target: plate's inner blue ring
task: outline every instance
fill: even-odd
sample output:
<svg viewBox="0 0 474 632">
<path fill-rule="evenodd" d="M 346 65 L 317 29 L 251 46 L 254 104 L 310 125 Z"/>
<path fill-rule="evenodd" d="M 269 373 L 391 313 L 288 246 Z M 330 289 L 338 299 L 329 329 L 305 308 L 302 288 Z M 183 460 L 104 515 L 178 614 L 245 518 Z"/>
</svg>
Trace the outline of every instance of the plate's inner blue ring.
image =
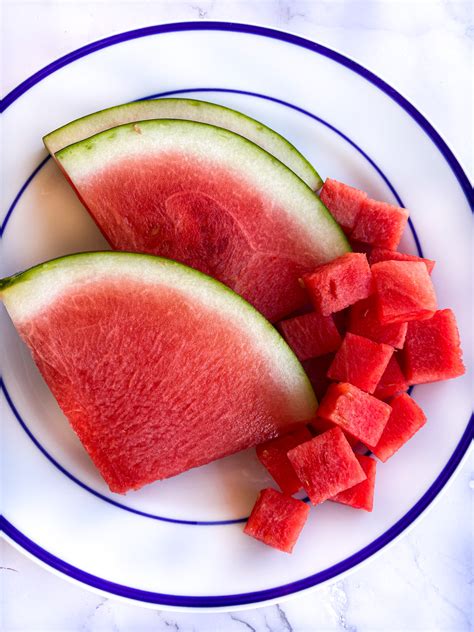
<svg viewBox="0 0 474 632">
<path fill-rule="evenodd" d="M 2 380 L 0 386 L 15 417 L 32 441 L 48 460 L 67 477 L 85 490 L 104 501 L 126 511 L 148 518 L 161 521 L 179 524 L 207 526 L 219 526 L 247 522 L 248 516 L 234 519 L 209 521 L 197 520 L 188 520 L 158 515 L 132 508 L 102 494 L 80 480 L 70 472 L 53 457 L 33 434 L 26 423 L 22 418 L 5 386 Z M 267 95 L 251 92 L 231 89 L 215 88 L 195 88 L 187 90 L 183 89 L 156 94 L 144 98 L 149 99 L 188 93 L 205 92 L 229 93 L 246 95 L 274 102 L 302 113 L 333 131 L 353 147 L 375 170 L 389 188 L 400 206 L 404 206 L 402 200 L 394 187 L 382 170 L 367 153 L 344 133 L 320 117 L 298 106 Z M 20 189 L 8 211 L 2 228 L 5 229 L 9 219 L 27 187 L 48 161 L 48 157 L 40 163 Z M 410 226 L 416 245 L 419 256 L 423 256 L 421 246 L 413 224 L 410 219 Z"/>
<path fill-rule="evenodd" d="M 331 567 L 287 584 L 244 593 L 203 596 L 173 595 L 143 590 L 113 582 L 90 574 L 58 558 L 27 537 L 0 515 L 0 527 L 10 539 L 23 549 L 52 568 L 82 583 L 105 592 L 140 602 L 176 607 L 197 608 L 208 608 L 238 606 L 276 599 L 299 592 L 335 578 L 339 575 L 352 569 L 388 545 L 418 518 L 439 494 L 456 470 L 471 444 L 474 432 L 474 415 L 467 422 L 465 430 L 449 459 L 436 479 L 415 504 L 394 524 L 375 540 L 349 557 Z M 284 43 L 297 46 L 327 58 L 365 79 L 397 104 L 423 131 L 443 157 L 452 173 L 457 179 L 469 206 L 473 208 L 473 192 L 469 180 L 453 153 L 439 134 L 424 116 L 406 99 L 391 86 L 361 65 L 349 58 L 329 48 L 300 36 L 266 27 L 237 23 L 209 22 L 189 22 L 154 25 L 113 35 L 79 48 L 58 59 L 28 78 L 8 94 L 0 104 L 0 111 L 6 110 L 20 97 L 45 78 L 76 60 L 108 47 L 139 38 L 170 33 L 184 33 L 188 31 L 217 31 L 244 34 L 270 38 Z"/>
</svg>

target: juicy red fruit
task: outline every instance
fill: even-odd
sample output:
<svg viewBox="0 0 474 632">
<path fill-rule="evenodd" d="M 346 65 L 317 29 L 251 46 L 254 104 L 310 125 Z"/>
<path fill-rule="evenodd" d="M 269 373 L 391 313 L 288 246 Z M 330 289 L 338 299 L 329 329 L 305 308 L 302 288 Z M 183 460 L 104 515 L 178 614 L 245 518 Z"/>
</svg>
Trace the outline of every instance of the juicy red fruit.
<svg viewBox="0 0 474 632">
<path fill-rule="evenodd" d="M 312 301 L 316 311 L 327 316 L 334 312 L 342 310 L 360 300 L 368 297 L 372 291 L 372 276 L 366 256 L 360 253 L 348 253 L 326 264 L 319 266 L 313 272 L 303 276 L 303 281 Z"/>
<path fill-rule="evenodd" d="M 398 361 L 394 354 L 391 358 L 384 373 L 381 378 L 374 393 L 375 397 L 384 400 L 400 392 L 408 390 L 409 385 L 407 382 Z"/>
<path fill-rule="evenodd" d="M 360 483 L 344 491 L 340 492 L 329 500 L 348 505 L 352 507 L 370 512 L 373 510 L 373 502 L 375 486 L 376 469 L 377 465 L 376 461 L 368 456 L 355 454 L 355 455 L 367 478 Z"/>
<path fill-rule="evenodd" d="M 383 261 L 393 260 L 400 261 L 420 262 L 424 263 L 430 275 L 435 265 L 435 261 L 399 252 L 392 250 L 380 248 L 373 248 L 368 257 L 370 265 Z"/>
<path fill-rule="evenodd" d="M 332 362 L 334 355 L 332 354 L 322 356 L 303 361 L 303 367 L 309 379 L 318 400 L 322 399 L 326 392 L 328 387 L 331 382 L 327 376 L 327 372 Z"/>
<path fill-rule="evenodd" d="M 411 384 L 418 384 L 454 378 L 464 374 L 465 370 L 462 360 L 462 354 L 458 330 L 454 313 L 450 309 L 438 310 L 430 320 L 409 322 L 405 346 L 403 352 L 403 366 L 407 381 Z"/>
<path fill-rule="evenodd" d="M 354 227 L 358 215 L 362 206 L 363 201 L 367 198 L 367 194 L 364 192 L 333 179 L 327 178 L 320 192 L 320 198 L 335 219 L 343 229 L 348 236 Z"/>
<path fill-rule="evenodd" d="M 291 553 L 305 523 L 310 509 L 306 503 L 282 494 L 270 487 L 261 491 L 245 527 L 244 532 L 272 547 L 287 553 Z"/>
<path fill-rule="evenodd" d="M 328 377 L 335 381 L 348 382 L 369 393 L 374 392 L 386 368 L 394 350 L 391 346 L 374 342 L 367 338 L 350 333 L 347 333 L 328 371 Z"/>
<path fill-rule="evenodd" d="M 382 325 L 379 321 L 377 310 L 376 297 L 372 296 L 367 299 L 358 302 L 351 307 L 349 311 L 348 324 L 348 331 L 354 334 L 360 335 L 379 343 L 383 343 L 399 349 L 403 348 L 407 330 L 407 323 L 398 323 L 386 325 Z"/>
<path fill-rule="evenodd" d="M 359 483 L 366 478 L 365 474 L 342 431 L 338 428 L 329 430 L 307 442 L 300 445 L 289 451 L 288 457 L 302 483 L 304 489 L 314 505 L 318 504 L 342 491 Z"/>
<path fill-rule="evenodd" d="M 408 212 L 402 208 L 368 198 L 363 202 L 353 230 L 351 234 L 351 239 L 376 247 L 396 250 L 408 220 Z"/>
<path fill-rule="evenodd" d="M 336 350 L 341 343 L 341 337 L 331 316 L 323 316 L 320 314 L 313 312 L 296 317 L 279 322 L 279 327 L 288 344 L 300 360 L 305 360 L 315 357 L 327 354 Z"/>
<path fill-rule="evenodd" d="M 296 474 L 287 456 L 287 452 L 291 449 L 302 443 L 311 439 L 312 435 L 308 428 L 304 426 L 292 432 L 269 441 L 257 446 L 256 450 L 257 456 L 262 464 L 270 474 L 283 492 L 288 495 L 292 495 L 301 489 L 301 483 Z"/>
</svg>

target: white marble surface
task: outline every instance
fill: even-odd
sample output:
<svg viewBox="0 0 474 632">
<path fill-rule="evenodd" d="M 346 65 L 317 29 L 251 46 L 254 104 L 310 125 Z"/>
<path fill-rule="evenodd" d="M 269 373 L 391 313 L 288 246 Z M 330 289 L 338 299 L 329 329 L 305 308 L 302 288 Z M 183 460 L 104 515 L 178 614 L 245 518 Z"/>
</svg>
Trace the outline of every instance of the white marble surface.
<svg viewBox="0 0 474 632">
<path fill-rule="evenodd" d="M 211 19 L 255 22 L 297 32 L 352 56 L 388 81 L 424 112 L 453 149 L 467 171 L 472 171 L 472 92 L 469 85 L 473 33 L 473 2 L 426 1 L 294 1 L 284 0 L 236 2 L 221 0 L 107 2 L 27 0 L 3 0 L 1 30 L 2 63 L 0 76 L 3 95 L 36 70 L 70 50 L 111 33 L 161 22 L 197 19 Z M 282 631 L 308 632 L 340 630 L 378 631 L 383 630 L 472 631 L 472 500 L 474 459 L 472 455 L 444 495 L 407 535 L 375 559 L 342 581 L 276 606 L 229 614 L 172 614 L 126 605 L 94 595 L 45 571 L 2 541 L 0 551 L 0 630 L 44 631 L 177 630 L 184 632 Z"/>
</svg>

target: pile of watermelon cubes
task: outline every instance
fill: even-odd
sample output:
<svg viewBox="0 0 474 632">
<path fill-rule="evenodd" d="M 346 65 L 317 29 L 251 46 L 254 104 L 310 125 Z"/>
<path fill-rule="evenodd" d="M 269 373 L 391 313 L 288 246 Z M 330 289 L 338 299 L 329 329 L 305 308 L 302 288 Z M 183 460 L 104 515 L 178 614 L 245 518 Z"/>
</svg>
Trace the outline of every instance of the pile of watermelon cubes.
<svg viewBox="0 0 474 632">
<path fill-rule="evenodd" d="M 246 534 L 290 554 L 309 514 L 309 504 L 292 496 L 303 488 L 313 506 L 328 500 L 372 512 L 377 462 L 374 457 L 385 463 L 427 422 L 422 409 L 407 392 L 412 385 L 454 378 L 465 373 L 455 317 L 450 309 L 439 310 L 431 275 L 435 262 L 396 251 L 408 219 L 407 210 L 371 199 L 363 192 L 335 180 L 327 179 L 320 193 L 321 199 L 344 230 L 355 250 L 319 267 L 302 278 L 314 310 L 279 322 L 279 330 L 302 363 L 320 402 L 316 419 L 290 433 L 257 446 L 257 456 L 282 491 L 268 488 L 261 492 L 245 527 Z"/>
</svg>

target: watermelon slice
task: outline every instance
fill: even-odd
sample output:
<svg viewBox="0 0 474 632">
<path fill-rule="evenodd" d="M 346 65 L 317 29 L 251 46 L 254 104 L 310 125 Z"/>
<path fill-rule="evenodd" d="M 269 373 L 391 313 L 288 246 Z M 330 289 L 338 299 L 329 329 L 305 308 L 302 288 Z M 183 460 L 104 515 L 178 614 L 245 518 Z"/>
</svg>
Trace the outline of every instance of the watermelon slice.
<svg viewBox="0 0 474 632">
<path fill-rule="evenodd" d="M 303 276 L 303 282 L 307 289 L 316 311 L 326 316 L 341 310 L 370 295 L 372 290 L 372 281 L 370 268 L 366 256 L 360 253 L 348 253 L 320 266 L 314 271 Z"/>
<path fill-rule="evenodd" d="M 314 192 L 277 159 L 243 137 L 218 127 L 190 121 L 162 119 L 124 125 L 101 133 L 58 151 L 56 158 L 83 202 L 114 249 L 160 255 L 186 264 L 220 280 L 245 298 L 271 321 L 279 320 L 304 304 L 307 298 L 297 279 L 316 266 L 346 252 L 349 248 L 343 233 Z"/>
<path fill-rule="evenodd" d="M 338 426 L 332 422 L 325 419 L 318 416 L 307 425 L 313 430 L 315 435 L 318 435 L 323 433 Z M 358 439 L 352 436 L 348 433 L 344 432 L 345 437 L 352 448 L 356 446 L 360 443 Z"/>
<path fill-rule="evenodd" d="M 162 98 L 137 101 L 105 109 L 77 119 L 61 127 L 46 135 L 43 140 L 48 151 L 53 155 L 65 147 L 86 139 L 101 132 L 124 124 L 154 119 L 171 119 L 186 120 L 209 124 L 229 130 L 251 141 L 273 155 L 292 170 L 310 187 L 315 190 L 321 187 L 322 181 L 317 172 L 298 150 L 281 135 L 259 122 L 235 110 L 219 105 L 199 100 L 182 98 Z"/>
<path fill-rule="evenodd" d="M 310 359 L 302 362 L 305 371 L 313 387 L 315 393 L 318 400 L 322 399 L 328 387 L 331 382 L 327 376 L 327 372 L 332 362 L 334 355 L 332 354 L 328 354 L 320 357 Z"/>
<path fill-rule="evenodd" d="M 374 393 L 375 397 L 384 400 L 400 392 L 407 391 L 409 386 L 401 369 L 397 359 L 394 354 L 388 363 L 387 367 L 380 380 Z"/>
<path fill-rule="evenodd" d="M 369 393 L 374 392 L 393 354 L 394 348 L 388 345 L 374 342 L 367 338 L 350 333 L 347 333 L 328 371 L 328 377 L 335 381 L 348 382 Z"/>
<path fill-rule="evenodd" d="M 304 489 L 308 495 L 312 504 L 316 505 L 344 490 L 354 486 L 364 480 L 366 476 L 344 435 L 340 428 L 333 428 L 305 443 L 299 445 L 288 452 L 288 457 L 302 483 Z"/>
<path fill-rule="evenodd" d="M 332 317 L 312 312 L 312 313 L 295 317 L 280 322 L 279 327 L 284 337 L 288 344 L 300 360 L 305 360 L 330 353 L 338 349 L 341 343 L 341 337 Z"/>
<path fill-rule="evenodd" d="M 54 396 L 112 491 L 123 492 L 168 477 L 270 439 L 296 424 L 315 417 L 316 399 L 302 367 L 277 331 L 240 297 L 216 281 L 175 262 L 144 255 L 108 252 L 73 255 L 52 261 L 0 282 L 0 295 L 20 335 L 24 339 Z"/>
<path fill-rule="evenodd" d="M 357 217 L 354 229 L 351 234 L 351 239 L 376 247 L 394 250 L 398 247 L 403 232 L 406 226 L 408 219 L 408 213 L 406 209 L 395 206 L 368 198 L 362 203 L 360 211 Z"/>
<path fill-rule="evenodd" d="M 403 362 L 404 372 L 409 384 L 418 384 L 454 378 L 465 374 L 465 368 L 462 361 L 462 353 L 455 315 L 450 309 L 438 310 L 430 320 L 409 322 L 405 346 L 403 352 Z"/>
<path fill-rule="evenodd" d="M 435 261 L 391 250 L 380 248 L 373 248 L 368 257 L 370 265 L 384 261 L 394 260 L 399 261 L 421 262 L 425 264 L 429 274 L 431 274 L 435 265 Z"/>
<path fill-rule="evenodd" d="M 318 416 L 333 422 L 346 432 L 357 438 L 367 446 L 376 444 L 379 439 L 391 413 L 391 409 L 389 405 L 348 383 L 330 384 L 327 392 L 318 409 Z"/>
<path fill-rule="evenodd" d="M 368 446 L 372 451 L 382 462 L 386 461 L 408 441 L 426 422 L 426 417 L 422 410 L 414 400 L 406 393 L 402 393 L 393 398 L 390 402 L 392 411 L 381 437 L 375 446 Z"/>
<path fill-rule="evenodd" d="M 334 218 L 341 226 L 346 234 L 350 235 L 355 225 L 356 220 L 362 206 L 363 201 L 367 199 L 367 194 L 357 189 L 333 179 L 327 178 L 320 192 L 320 198 L 326 206 Z"/>
<path fill-rule="evenodd" d="M 433 283 L 425 265 L 420 262 L 394 261 L 385 261 L 372 265 L 372 271 L 376 295 L 378 318 L 382 324 L 390 324 L 431 318 L 436 310 L 437 302 Z"/>
<path fill-rule="evenodd" d="M 294 494 L 301 489 L 301 484 L 287 456 L 287 452 L 291 449 L 302 443 L 311 439 L 312 435 L 307 427 L 303 426 L 288 434 L 276 438 L 259 445 L 256 449 L 257 457 L 278 485 L 283 493 L 290 495 Z"/>
<path fill-rule="evenodd" d="M 329 500 L 348 505 L 358 509 L 362 509 L 366 511 L 371 512 L 373 508 L 373 502 L 375 485 L 376 469 L 377 464 L 375 460 L 367 456 L 355 454 L 355 455 L 367 478 L 360 483 L 344 491 L 340 492 Z"/>
<path fill-rule="evenodd" d="M 348 325 L 348 331 L 355 334 L 371 339 L 375 342 L 387 344 L 399 349 L 403 347 L 406 335 L 407 327 L 407 323 L 398 323 L 386 325 L 380 324 L 378 317 L 376 300 L 376 296 L 372 296 L 367 299 L 355 303 L 349 310 Z"/>
<path fill-rule="evenodd" d="M 245 527 L 243 532 L 270 546 L 287 553 L 291 553 L 308 517 L 310 507 L 304 502 L 282 494 L 270 487 L 261 491 Z"/>
</svg>

